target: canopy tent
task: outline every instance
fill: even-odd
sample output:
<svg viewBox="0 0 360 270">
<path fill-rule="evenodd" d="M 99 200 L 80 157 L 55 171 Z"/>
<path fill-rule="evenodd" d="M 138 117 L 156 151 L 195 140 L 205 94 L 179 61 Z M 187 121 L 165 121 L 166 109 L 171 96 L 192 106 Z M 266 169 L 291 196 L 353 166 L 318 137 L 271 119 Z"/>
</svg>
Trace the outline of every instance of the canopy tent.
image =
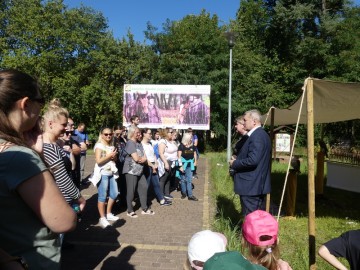
<svg viewBox="0 0 360 270">
<path fill-rule="evenodd" d="M 271 108 L 268 114 L 262 116 L 265 124 L 269 114 L 271 111 L 271 131 L 274 125 L 307 124 L 308 178 L 308 198 L 309 220 L 308 228 L 309 230 L 309 269 L 316 270 L 315 224 L 315 198 L 314 155 L 314 123 L 326 123 L 350 120 L 360 118 L 360 83 L 345 83 L 309 78 L 304 81 L 303 94 L 292 106 L 287 109 L 281 109 Z M 292 144 L 291 157 L 293 152 L 294 144 Z M 303 103 L 306 93 L 306 104 Z M 295 139 L 297 131 L 297 126 L 296 128 Z M 288 169 L 290 165 L 290 159 Z"/>
<path fill-rule="evenodd" d="M 305 80 L 304 89 L 310 79 L 313 81 L 313 96 L 314 104 L 313 108 L 314 112 L 314 123 L 327 123 L 358 119 L 360 118 L 360 83 L 345 83 L 309 78 Z M 283 125 L 296 124 L 301 104 L 301 96 L 293 105 L 286 109 L 279 109 L 275 108 L 275 112 L 274 125 Z M 299 123 L 302 124 L 307 124 L 307 105 L 304 104 L 301 111 Z M 262 117 L 265 119 L 266 115 Z M 271 123 L 265 123 L 269 125 Z"/>
</svg>

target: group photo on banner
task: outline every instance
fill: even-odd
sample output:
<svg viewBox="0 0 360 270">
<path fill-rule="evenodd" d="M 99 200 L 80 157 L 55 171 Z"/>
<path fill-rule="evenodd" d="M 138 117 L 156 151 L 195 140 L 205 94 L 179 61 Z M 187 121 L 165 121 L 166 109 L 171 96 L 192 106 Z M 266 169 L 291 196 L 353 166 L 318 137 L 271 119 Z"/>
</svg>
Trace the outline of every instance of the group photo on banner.
<svg viewBox="0 0 360 270">
<path fill-rule="evenodd" d="M 172 127 L 178 129 L 185 129 L 190 127 L 197 130 L 208 130 L 210 126 L 210 85 L 146 85 L 124 84 L 123 112 L 123 122 L 126 126 L 131 124 L 130 118 L 134 115 L 138 115 L 140 122 L 139 127 L 159 128 L 168 127 Z"/>
</svg>

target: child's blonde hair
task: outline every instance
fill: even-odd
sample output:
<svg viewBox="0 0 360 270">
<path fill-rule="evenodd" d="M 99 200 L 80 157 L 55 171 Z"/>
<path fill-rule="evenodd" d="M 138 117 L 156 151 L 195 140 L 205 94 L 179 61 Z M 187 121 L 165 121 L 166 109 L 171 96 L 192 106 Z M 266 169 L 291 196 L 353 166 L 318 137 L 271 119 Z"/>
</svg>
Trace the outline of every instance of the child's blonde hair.
<svg viewBox="0 0 360 270">
<path fill-rule="evenodd" d="M 261 246 L 257 246 L 250 243 L 242 236 L 241 246 L 241 250 L 244 255 L 247 259 L 253 263 L 259 264 L 270 270 L 277 270 L 278 264 L 277 266 L 277 262 L 280 258 L 280 252 L 276 241 L 273 245 Z"/>
</svg>

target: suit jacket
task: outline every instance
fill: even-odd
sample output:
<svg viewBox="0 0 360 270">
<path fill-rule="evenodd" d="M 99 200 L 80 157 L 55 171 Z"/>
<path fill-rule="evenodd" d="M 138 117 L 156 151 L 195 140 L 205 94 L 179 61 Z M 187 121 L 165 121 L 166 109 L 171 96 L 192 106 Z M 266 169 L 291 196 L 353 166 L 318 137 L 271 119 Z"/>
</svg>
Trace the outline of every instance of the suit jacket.
<svg viewBox="0 0 360 270">
<path fill-rule="evenodd" d="M 260 127 L 255 130 L 245 142 L 232 165 L 232 167 L 235 171 L 234 180 L 234 190 L 236 194 L 251 196 L 270 193 L 271 189 L 270 175 L 271 145 L 270 139 L 267 133 Z"/>
<path fill-rule="evenodd" d="M 240 152 L 241 148 L 242 148 L 246 141 L 249 137 L 248 135 L 243 135 L 239 141 L 238 139 L 238 141 L 235 145 L 233 153 L 233 155 L 237 156 Z"/>
</svg>

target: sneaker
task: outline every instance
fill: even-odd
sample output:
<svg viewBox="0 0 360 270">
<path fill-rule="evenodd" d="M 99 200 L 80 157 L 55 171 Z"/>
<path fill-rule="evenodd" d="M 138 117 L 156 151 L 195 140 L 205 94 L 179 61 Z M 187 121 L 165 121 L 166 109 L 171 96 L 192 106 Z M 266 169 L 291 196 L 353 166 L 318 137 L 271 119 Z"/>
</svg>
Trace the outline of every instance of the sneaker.
<svg viewBox="0 0 360 270">
<path fill-rule="evenodd" d="M 164 195 L 164 198 L 168 200 L 173 200 L 173 196 L 171 195 Z"/>
<path fill-rule="evenodd" d="M 145 212 L 144 209 L 141 213 L 141 214 L 146 215 L 153 215 L 156 213 L 150 209 L 147 209 Z"/>
<path fill-rule="evenodd" d="M 165 199 L 163 203 L 160 203 L 161 206 L 168 206 L 172 205 L 172 202 Z"/>
<path fill-rule="evenodd" d="M 101 217 L 99 220 L 99 224 L 102 228 L 106 228 L 106 227 L 110 226 L 110 224 L 106 218 L 105 217 Z"/>
<path fill-rule="evenodd" d="M 197 201 L 199 200 L 194 196 L 190 196 L 189 195 L 188 200 Z"/>
<path fill-rule="evenodd" d="M 119 217 L 115 216 L 111 213 L 109 213 L 106 215 L 106 219 L 109 221 L 115 221 L 119 220 Z"/>
<path fill-rule="evenodd" d="M 181 199 L 184 199 L 188 196 L 186 194 L 182 193 Z"/>
<path fill-rule="evenodd" d="M 137 218 L 138 217 L 136 213 L 134 212 L 130 212 L 132 213 L 127 212 L 127 216 L 131 217 L 132 218 Z"/>
</svg>

